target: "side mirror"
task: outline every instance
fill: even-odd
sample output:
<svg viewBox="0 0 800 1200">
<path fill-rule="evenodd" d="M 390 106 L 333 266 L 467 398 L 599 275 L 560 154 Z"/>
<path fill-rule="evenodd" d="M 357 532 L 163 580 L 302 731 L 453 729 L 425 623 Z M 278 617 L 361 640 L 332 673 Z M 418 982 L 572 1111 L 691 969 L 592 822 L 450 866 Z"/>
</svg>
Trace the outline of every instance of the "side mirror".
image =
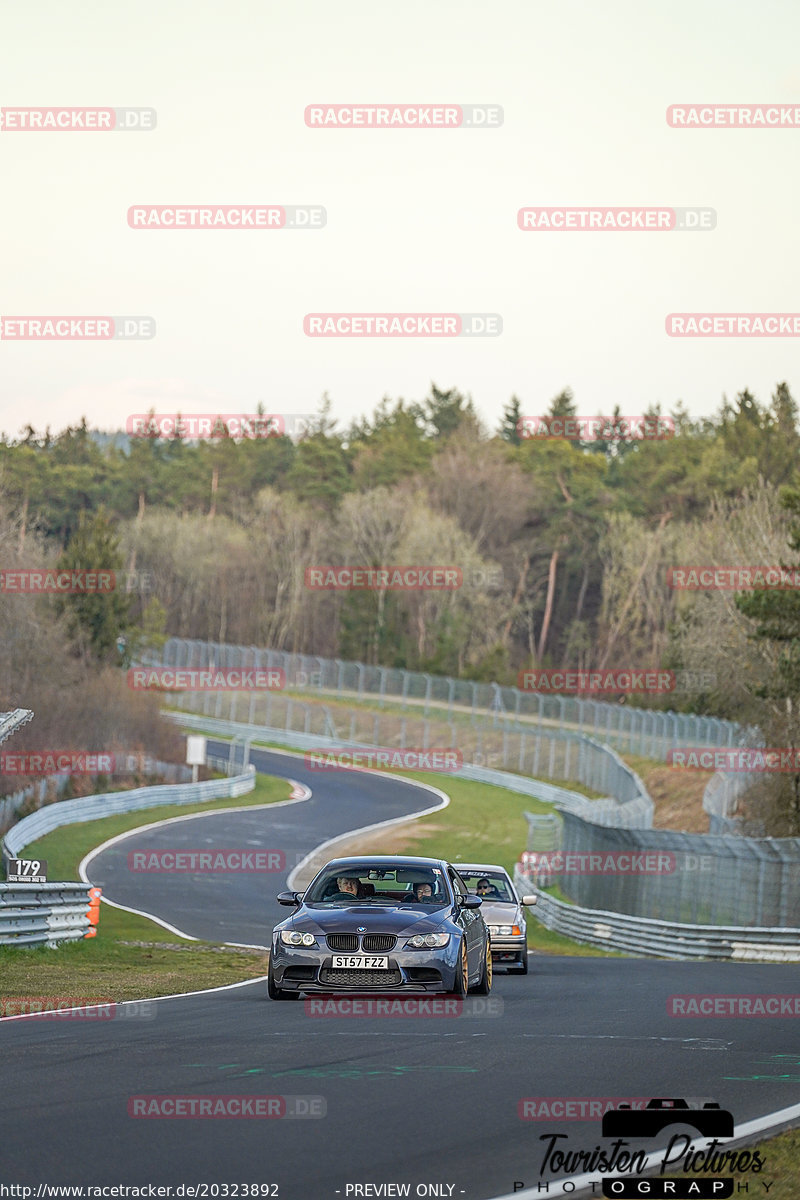
<svg viewBox="0 0 800 1200">
<path fill-rule="evenodd" d="M 301 901 L 303 894 L 292 891 L 285 891 L 277 895 L 278 903 L 285 906 L 290 906 L 294 907 L 298 906 Z"/>
<path fill-rule="evenodd" d="M 468 895 L 461 903 L 461 907 L 468 909 L 477 909 L 481 906 L 483 902 L 481 898 L 475 895 Z"/>
<path fill-rule="evenodd" d="M 523 906 L 532 906 L 537 904 L 538 900 L 538 896 L 534 894 L 526 895 L 521 897 L 521 902 Z"/>
</svg>

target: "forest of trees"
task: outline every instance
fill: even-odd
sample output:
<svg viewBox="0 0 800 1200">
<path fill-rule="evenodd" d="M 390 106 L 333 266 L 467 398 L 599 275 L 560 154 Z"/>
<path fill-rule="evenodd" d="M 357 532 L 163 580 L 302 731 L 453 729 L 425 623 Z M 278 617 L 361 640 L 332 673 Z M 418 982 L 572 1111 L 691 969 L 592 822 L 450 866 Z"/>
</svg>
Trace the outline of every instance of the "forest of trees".
<svg viewBox="0 0 800 1200">
<path fill-rule="evenodd" d="M 6 565 L 53 563 L 99 567 L 115 562 L 150 579 L 151 589 L 83 604 L 0 596 L 0 634 L 17 630 L 8 642 L 0 638 L 0 704 L 30 702 L 26 683 L 37 671 L 13 658 L 20 622 L 40 621 L 83 670 L 120 667 L 116 640 L 171 635 L 243 643 L 506 683 L 528 666 L 675 668 L 709 672 L 718 682 L 705 692 L 670 697 L 669 706 L 753 721 L 777 710 L 770 679 L 786 649 L 776 637 L 778 616 L 758 611 L 729 592 L 685 592 L 669 587 L 667 570 L 674 565 L 771 565 L 786 562 L 797 512 L 783 491 L 796 485 L 800 456 L 799 410 L 785 382 L 766 401 L 744 390 L 709 419 L 692 420 L 680 403 L 667 415 L 653 408 L 644 416 L 672 418 L 675 435 L 652 441 L 616 435 L 592 442 L 524 437 L 523 416 L 593 415 L 566 389 L 538 410 L 512 396 L 495 431 L 484 428 L 468 395 L 434 387 L 423 403 L 383 400 L 372 415 L 340 430 L 327 399 L 302 439 L 150 439 L 90 430 L 85 422 L 56 434 L 27 428 L 0 441 L 0 530 Z M 463 571 L 464 586 L 452 591 L 317 591 L 305 586 L 306 567 L 334 565 L 455 565 Z M 781 713 L 794 680 L 781 695 Z"/>
</svg>

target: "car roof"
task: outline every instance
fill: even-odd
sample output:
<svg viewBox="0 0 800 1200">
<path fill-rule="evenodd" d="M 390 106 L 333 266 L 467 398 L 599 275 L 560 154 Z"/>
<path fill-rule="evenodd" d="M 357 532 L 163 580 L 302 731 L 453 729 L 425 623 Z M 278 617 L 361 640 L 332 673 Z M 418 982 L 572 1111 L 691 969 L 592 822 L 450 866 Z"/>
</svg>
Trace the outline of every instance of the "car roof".
<svg viewBox="0 0 800 1200">
<path fill-rule="evenodd" d="M 459 863 L 452 864 L 458 872 L 467 871 L 474 873 L 479 873 L 483 871 L 498 871 L 510 876 L 508 871 L 503 867 L 497 864 Z"/>
<path fill-rule="evenodd" d="M 375 855 L 363 854 L 361 855 L 331 859 L 325 864 L 326 868 L 331 866 L 352 867 L 365 865 L 386 866 L 436 866 L 442 868 L 450 865 L 446 860 L 419 856 L 397 855 Z"/>
</svg>

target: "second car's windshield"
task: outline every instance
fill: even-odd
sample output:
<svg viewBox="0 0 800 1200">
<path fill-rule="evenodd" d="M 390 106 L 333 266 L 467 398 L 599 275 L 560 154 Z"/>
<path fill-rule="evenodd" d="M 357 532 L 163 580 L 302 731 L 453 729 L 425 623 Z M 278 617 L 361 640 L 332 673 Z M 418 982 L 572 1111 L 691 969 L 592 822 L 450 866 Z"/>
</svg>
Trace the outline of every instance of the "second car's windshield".
<svg viewBox="0 0 800 1200">
<path fill-rule="evenodd" d="M 477 895 L 486 901 L 509 903 L 516 903 L 516 899 L 511 890 L 508 879 L 504 874 L 487 872 L 477 874 L 465 872 L 462 868 L 459 873 L 466 884 L 470 893 Z"/>
<path fill-rule="evenodd" d="M 411 905 L 440 906 L 449 902 L 441 871 L 437 868 L 399 868 L 372 867 L 366 865 L 362 868 L 332 868 L 321 873 L 305 893 L 304 903 L 338 906 L 372 904 L 383 906 Z"/>
</svg>

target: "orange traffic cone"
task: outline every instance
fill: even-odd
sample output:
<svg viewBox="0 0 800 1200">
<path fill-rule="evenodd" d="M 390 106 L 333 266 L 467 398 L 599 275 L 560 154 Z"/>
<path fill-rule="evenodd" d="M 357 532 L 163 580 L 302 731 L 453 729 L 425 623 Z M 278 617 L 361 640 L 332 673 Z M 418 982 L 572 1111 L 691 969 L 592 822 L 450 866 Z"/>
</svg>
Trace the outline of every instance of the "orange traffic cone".
<svg viewBox="0 0 800 1200">
<path fill-rule="evenodd" d="M 90 927 L 85 931 L 84 938 L 96 937 L 97 932 L 97 925 L 99 921 L 100 903 L 100 899 L 102 892 L 102 888 L 92 887 L 89 891 L 90 904 L 86 914 L 90 922 Z"/>
</svg>

